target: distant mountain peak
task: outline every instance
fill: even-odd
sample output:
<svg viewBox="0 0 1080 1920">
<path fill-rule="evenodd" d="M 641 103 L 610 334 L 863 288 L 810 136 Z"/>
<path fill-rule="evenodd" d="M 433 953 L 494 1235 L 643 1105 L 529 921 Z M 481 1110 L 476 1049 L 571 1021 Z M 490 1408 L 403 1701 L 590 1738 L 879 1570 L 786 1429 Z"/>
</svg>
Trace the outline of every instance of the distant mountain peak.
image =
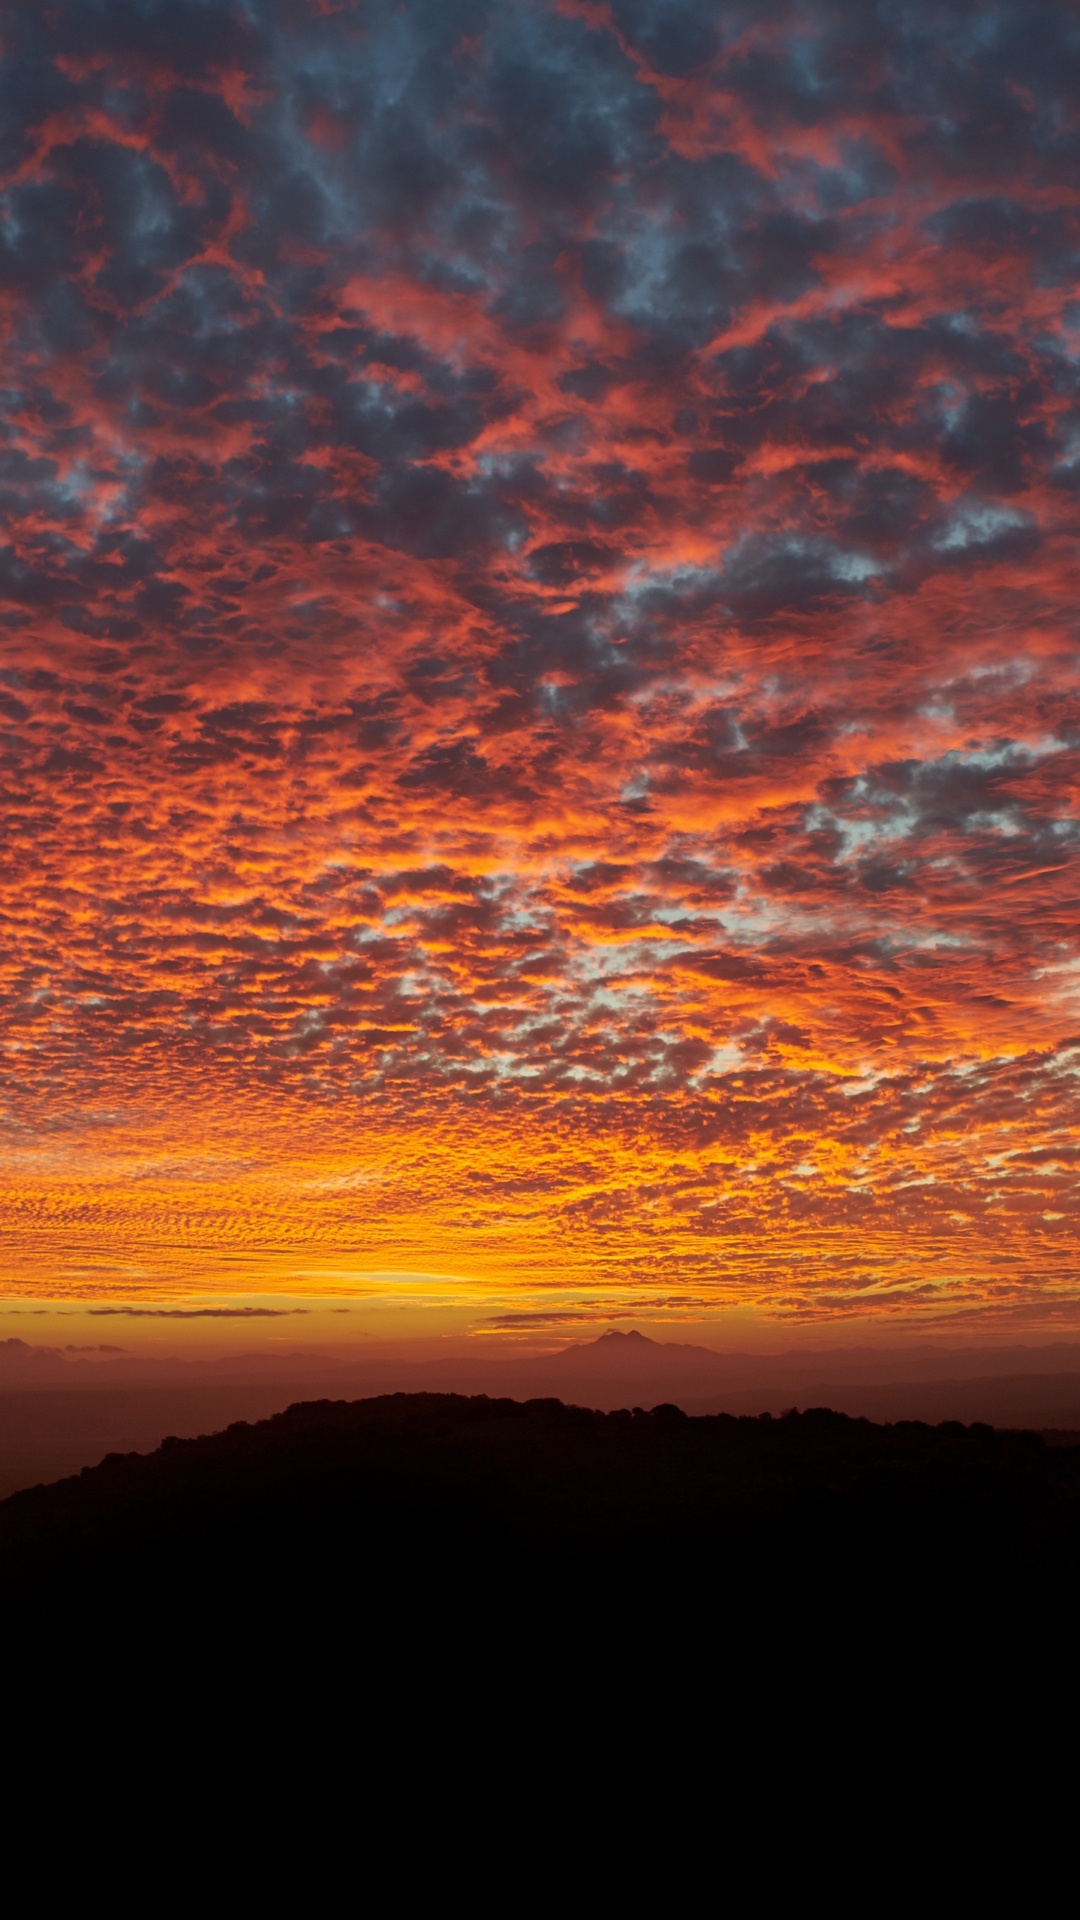
<svg viewBox="0 0 1080 1920">
<path fill-rule="evenodd" d="M 714 1369 L 721 1357 L 709 1349 L 667 1341 L 656 1341 L 635 1330 L 609 1329 L 594 1340 L 577 1342 L 550 1356 L 548 1364 L 574 1368 L 578 1373 L 591 1367 L 611 1368 L 629 1377 L 653 1378 L 659 1369 L 670 1373 L 672 1366 L 684 1367 L 688 1365 L 698 1371 L 703 1365 Z"/>
</svg>

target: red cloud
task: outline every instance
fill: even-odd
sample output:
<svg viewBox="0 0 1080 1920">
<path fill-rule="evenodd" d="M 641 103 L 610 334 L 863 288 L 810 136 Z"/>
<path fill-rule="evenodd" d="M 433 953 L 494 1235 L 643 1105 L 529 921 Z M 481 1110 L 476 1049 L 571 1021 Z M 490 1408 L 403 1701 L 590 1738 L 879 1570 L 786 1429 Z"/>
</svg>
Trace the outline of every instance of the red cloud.
<svg viewBox="0 0 1080 1920">
<path fill-rule="evenodd" d="M 1079 183 L 1067 9 L 1046 9 L 1040 47 L 1008 7 L 952 45 L 929 9 L 867 33 L 858 7 L 732 19 L 726 43 L 708 8 L 512 7 L 479 31 L 453 8 L 251 10 L 248 27 L 181 6 L 132 10 L 116 1 L 91 47 L 82 9 L 20 24 L 1 195 L 5 369 L 0 697 L 5 825 L 3 999 L 11 1152 L 5 1236 L 17 1282 L 38 1289 L 174 1276 L 419 1263 L 535 1284 L 547 1274 L 664 1288 L 664 1300 L 738 1299 L 784 1315 L 1074 1312 L 1077 780 L 1073 530 L 1080 427 L 1074 353 Z"/>
</svg>

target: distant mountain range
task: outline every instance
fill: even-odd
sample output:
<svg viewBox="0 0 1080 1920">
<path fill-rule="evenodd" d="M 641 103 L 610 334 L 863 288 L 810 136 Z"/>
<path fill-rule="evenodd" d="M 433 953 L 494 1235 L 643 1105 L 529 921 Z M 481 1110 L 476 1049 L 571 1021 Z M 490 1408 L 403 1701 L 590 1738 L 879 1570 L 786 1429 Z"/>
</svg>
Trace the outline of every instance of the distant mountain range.
<svg viewBox="0 0 1080 1920">
<path fill-rule="evenodd" d="M 132 1353 L 114 1345 L 53 1347 L 34 1345 L 18 1339 L 0 1340 L 0 1392 L 42 1385 L 79 1387 L 166 1382 L 176 1385 L 290 1377 L 398 1379 L 411 1384 L 436 1378 L 505 1383 L 490 1390 L 515 1392 L 535 1380 L 680 1380 L 738 1392 L 828 1382 L 889 1384 L 1009 1376 L 1080 1375 L 1080 1341 L 1029 1346 L 956 1348 L 934 1343 L 760 1352 L 722 1351 L 694 1344 L 654 1340 L 638 1332 L 612 1329 L 594 1340 L 577 1342 L 549 1353 L 519 1353 L 504 1345 L 420 1360 L 362 1347 L 243 1353 L 210 1359 L 181 1359 Z"/>
</svg>

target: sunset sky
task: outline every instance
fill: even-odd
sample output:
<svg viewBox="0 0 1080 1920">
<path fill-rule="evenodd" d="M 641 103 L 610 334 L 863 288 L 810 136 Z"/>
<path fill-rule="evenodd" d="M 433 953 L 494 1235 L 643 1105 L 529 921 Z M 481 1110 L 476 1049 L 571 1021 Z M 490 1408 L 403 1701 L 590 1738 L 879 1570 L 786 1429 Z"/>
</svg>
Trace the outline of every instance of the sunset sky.
<svg viewBox="0 0 1080 1920">
<path fill-rule="evenodd" d="M 42 1307 L 124 1342 L 148 1325 L 251 1328 L 253 1302 L 314 1330 L 551 1340 L 631 1323 L 670 1338 L 1008 1337 L 1078 1329 L 1080 684 L 1076 630 L 1080 472 L 1080 14 L 1073 4 L 632 0 L 59 0 L 0 7 L 0 313 L 3 325 L 0 580 L 3 1327 L 14 1334 Z"/>
</svg>

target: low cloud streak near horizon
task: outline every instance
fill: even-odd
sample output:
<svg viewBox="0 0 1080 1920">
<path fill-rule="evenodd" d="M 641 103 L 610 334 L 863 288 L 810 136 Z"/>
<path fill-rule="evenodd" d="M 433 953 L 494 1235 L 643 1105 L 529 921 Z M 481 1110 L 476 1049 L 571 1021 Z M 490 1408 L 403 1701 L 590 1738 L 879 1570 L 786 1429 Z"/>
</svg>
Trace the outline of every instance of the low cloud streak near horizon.
<svg viewBox="0 0 1080 1920">
<path fill-rule="evenodd" d="M 0 300 L 4 345 L 0 579 L 5 1245 L 12 1291 L 128 1297 L 416 1267 L 518 1292 L 528 1313 L 567 1287 L 603 1318 L 617 1294 L 679 1319 L 737 1306 L 796 1321 L 889 1314 L 898 1325 L 1077 1322 L 1078 986 L 1077 494 L 1080 487 L 1080 22 L 1071 6 L 527 4 L 79 4 L 0 10 Z"/>
</svg>

